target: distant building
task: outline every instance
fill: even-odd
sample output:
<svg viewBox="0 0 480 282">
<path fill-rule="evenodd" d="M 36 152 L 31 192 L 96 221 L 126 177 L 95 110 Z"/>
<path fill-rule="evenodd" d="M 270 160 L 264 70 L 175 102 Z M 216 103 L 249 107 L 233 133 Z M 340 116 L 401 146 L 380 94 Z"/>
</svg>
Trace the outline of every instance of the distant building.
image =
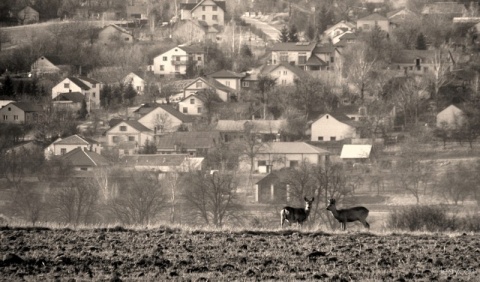
<svg viewBox="0 0 480 282">
<path fill-rule="evenodd" d="M 226 1 L 204 0 L 199 0 L 192 3 L 189 2 L 185 3 L 180 3 L 180 20 L 196 19 L 206 22 L 210 26 L 214 25 L 218 25 L 223 26 L 225 21 L 226 5 Z"/>
<path fill-rule="evenodd" d="M 189 46 L 179 45 L 159 55 L 153 59 L 153 70 L 154 74 L 161 75 L 185 75 L 189 64 L 200 67 L 204 67 L 204 61 L 205 57 L 203 48 L 194 46 Z"/>
<path fill-rule="evenodd" d="M 102 44 L 107 44 L 121 42 L 129 43 L 133 43 L 134 39 L 133 34 L 129 31 L 124 28 L 119 26 L 115 24 L 111 24 L 103 28 L 99 33 L 98 38 L 98 42 Z"/>
<path fill-rule="evenodd" d="M 82 94 L 85 98 L 87 103 L 87 110 L 100 108 L 100 97 L 101 83 L 94 79 L 86 77 L 80 76 L 82 77 L 68 77 L 64 79 L 52 88 L 52 99 L 54 99 L 58 96 L 63 93 L 74 92 L 78 92 Z"/>
<path fill-rule="evenodd" d="M 21 25 L 23 25 L 37 23 L 39 22 L 40 15 L 39 14 L 36 10 L 29 6 L 26 6 L 26 7 L 20 10 L 17 14 L 18 23 Z"/>
<path fill-rule="evenodd" d="M 360 31 L 367 32 L 372 31 L 375 26 L 378 26 L 381 30 L 386 32 L 387 33 L 391 32 L 390 31 L 390 27 L 389 20 L 385 17 L 377 13 L 375 13 L 370 15 L 363 18 L 357 20 L 357 30 Z"/>
<path fill-rule="evenodd" d="M 438 113 L 436 117 L 436 127 L 441 128 L 449 130 L 456 129 L 462 126 L 465 122 L 465 113 L 461 106 L 455 105 L 452 104 L 447 107 Z"/>
<path fill-rule="evenodd" d="M 39 105 L 34 103 L 28 102 L 12 102 L 0 108 L 0 123 L 18 124 L 22 124 L 26 123 L 37 122 L 39 114 L 43 113 L 43 108 Z"/>
<path fill-rule="evenodd" d="M 68 64 L 58 56 L 48 55 L 44 55 L 46 56 L 41 56 L 32 63 L 30 70 L 33 76 L 39 76 L 49 74 L 68 74 L 71 70 L 71 65 Z"/>
</svg>

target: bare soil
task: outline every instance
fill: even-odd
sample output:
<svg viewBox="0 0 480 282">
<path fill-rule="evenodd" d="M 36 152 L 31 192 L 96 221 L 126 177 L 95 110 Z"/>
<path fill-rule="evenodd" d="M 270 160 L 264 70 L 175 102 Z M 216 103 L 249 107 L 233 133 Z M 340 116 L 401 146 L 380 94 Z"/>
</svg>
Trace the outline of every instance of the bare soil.
<svg viewBox="0 0 480 282">
<path fill-rule="evenodd" d="M 150 281 L 181 280 L 206 281 L 261 280 L 282 280 L 385 281 L 426 280 L 478 281 L 480 266 L 480 236 L 469 234 L 400 234 L 380 235 L 368 233 L 329 233 L 292 230 L 260 231 L 198 231 L 164 228 L 148 230 L 129 230 L 121 228 L 79 230 L 38 228 L 5 228 L 0 228 L 0 281 L 76 280 L 129 281 L 135 280 Z"/>
</svg>

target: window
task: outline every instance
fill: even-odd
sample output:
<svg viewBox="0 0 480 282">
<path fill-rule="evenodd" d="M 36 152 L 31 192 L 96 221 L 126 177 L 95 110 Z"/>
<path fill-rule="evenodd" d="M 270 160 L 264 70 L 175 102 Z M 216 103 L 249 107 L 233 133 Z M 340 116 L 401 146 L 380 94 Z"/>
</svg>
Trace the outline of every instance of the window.
<svg viewBox="0 0 480 282">
<path fill-rule="evenodd" d="M 69 88 L 69 83 L 64 83 L 64 88 Z"/>
<path fill-rule="evenodd" d="M 18 120 L 18 115 L 15 115 L 13 116 L 14 120 Z"/>
<path fill-rule="evenodd" d="M 213 6 L 212 9 L 212 11 L 217 11 L 217 6 Z"/>
<path fill-rule="evenodd" d="M 202 11 L 205 11 L 206 9 L 206 7 L 204 6 L 202 6 Z"/>
<path fill-rule="evenodd" d="M 128 136 L 128 141 L 135 141 L 135 136 Z"/>
<path fill-rule="evenodd" d="M 129 41 L 131 39 L 129 37 L 125 37 L 125 41 Z"/>
<path fill-rule="evenodd" d="M 8 120 L 8 116 L 7 115 L 3 115 L 3 120 Z"/>
<path fill-rule="evenodd" d="M 298 64 L 305 64 L 307 60 L 307 56 L 305 52 L 301 52 L 303 53 L 299 53 L 298 56 Z"/>
<path fill-rule="evenodd" d="M 330 137 L 330 141 L 336 141 L 336 137 Z"/>
<path fill-rule="evenodd" d="M 164 65 L 160 65 L 160 71 L 164 71 Z"/>
<path fill-rule="evenodd" d="M 298 161 L 290 161 L 289 163 L 289 167 L 293 168 L 298 167 L 298 163 L 299 165 Z"/>
<path fill-rule="evenodd" d="M 287 75 L 287 71 L 285 69 L 283 72 L 283 75 Z"/>
<path fill-rule="evenodd" d="M 137 91 L 141 91 L 141 86 L 137 86 L 136 89 Z"/>
<path fill-rule="evenodd" d="M 319 136 L 318 139 L 318 141 L 323 141 L 324 140 L 323 136 Z"/>
<path fill-rule="evenodd" d="M 96 84 L 94 82 L 92 85 L 92 88 L 96 88 Z"/>
<path fill-rule="evenodd" d="M 258 161 L 258 166 L 266 166 L 267 164 L 268 163 L 264 160 L 260 161 Z"/>
<path fill-rule="evenodd" d="M 225 84 L 226 86 L 230 86 L 230 81 L 226 81 Z"/>
<path fill-rule="evenodd" d="M 195 99 L 191 98 L 193 99 L 190 99 L 190 104 L 195 104 Z"/>
<path fill-rule="evenodd" d="M 206 20 L 206 16 L 204 15 L 202 15 L 202 20 L 205 21 Z"/>
<path fill-rule="evenodd" d="M 8 111 L 11 111 L 11 107 L 8 107 Z"/>
<path fill-rule="evenodd" d="M 187 107 L 183 107 L 183 113 L 188 113 L 188 108 Z"/>
<path fill-rule="evenodd" d="M 283 62 L 288 62 L 288 52 L 280 52 L 280 61 Z"/>
<path fill-rule="evenodd" d="M 94 91 L 92 94 L 93 99 L 94 98 L 96 97 L 96 93 Z"/>
<path fill-rule="evenodd" d="M 163 61 L 167 61 L 168 59 L 168 57 L 167 56 L 163 56 Z"/>
<path fill-rule="evenodd" d="M 128 150 L 124 150 L 124 155 L 129 155 L 129 151 Z"/>
<path fill-rule="evenodd" d="M 201 88 L 202 86 L 202 82 L 196 82 L 196 86 L 197 88 Z"/>
<path fill-rule="evenodd" d="M 178 72 L 180 71 L 180 68 L 177 64 L 175 67 L 175 71 Z"/>
<path fill-rule="evenodd" d="M 125 126 L 120 126 L 120 131 L 127 131 L 127 127 Z"/>
<path fill-rule="evenodd" d="M 66 148 L 61 148 L 61 155 L 67 154 L 66 153 Z"/>
<path fill-rule="evenodd" d="M 198 107 L 197 109 L 197 113 L 201 114 L 202 112 L 202 107 Z"/>
<path fill-rule="evenodd" d="M 85 167 L 81 167 L 80 170 L 83 171 L 88 171 L 88 168 Z"/>
<path fill-rule="evenodd" d="M 370 25 L 368 24 L 363 24 L 363 29 L 368 30 L 370 29 Z"/>
<path fill-rule="evenodd" d="M 218 20 L 218 16 L 216 15 L 212 15 L 212 19 L 213 21 L 217 21 Z"/>
<path fill-rule="evenodd" d="M 334 63 L 334 57 L 332 55 L 330 58 L 330 62 L 333 63 Z"/>
<path fill-rule="evenodd" d="M 282 79 L 282 83 L 281 81 L 282 85 L 286 85 L 287 83 L 286 79 Z"/>
<path fill-rule="evenodd" d="M 249 82 L 245 81 L 243 83 L 242 81 L 242 86 L 245 87 L 249 87 Z"/>
<path fill-rule="evenodd" d="M 197 59 L 197 61 L 202 61 L 202 57 L 200 56 L 198 56 Z"/>
<path fill-rule="evenodd" d="M 118 143 L 119 141 L 119 137 L 117 136 L 112 136 L 112 142 L 114 143 Z"/>
</svg>

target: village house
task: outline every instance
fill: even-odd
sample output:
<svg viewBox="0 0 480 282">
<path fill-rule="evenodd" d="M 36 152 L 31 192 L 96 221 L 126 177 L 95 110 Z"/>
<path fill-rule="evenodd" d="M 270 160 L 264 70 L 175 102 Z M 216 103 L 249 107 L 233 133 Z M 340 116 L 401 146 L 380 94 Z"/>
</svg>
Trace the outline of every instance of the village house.
<svg viewBox="0 0 480 282">
<path fill-rule="evenodd" d="M 119 43 L 117 42 L 133 43 L 134 39 L 133 34 L 129 31 L 124 28 L 119 26 L 115 24 L 112 24 L 105 27 L 99 32 L 98 37 L 98 43 L 102 44 Z"/>
<path fill-rule="evenodd" d="M 190 95 L 182 99 L 178 102 L 178 108 L 180 112 L 186 115 L 199 116 L 205 113 L 205 107 L 204 109 L 205 99 L 202 95 L 198 95 L 190 94 Z"/>
<path fill-rule="evenodd" d="M 39 22 L 40 15 L 39 17 L 39 12 L 29 6 L 26 6 L 26 7 L 20 10 L 17 14 L 18 23 L 21 25 L 22 25 L 37 23 Z"/>
<path fill-rule="evenodd" d="M 437 128 L 447 129 L 448 130 L 457 129 L 465 123 L 465 113 L 461 106 L 452 104 L 447 107 L 441 111 L 436 115 L 436 124 Z"/>
<path fill-rule="evenodd" d="M 70 65 L 63 61 L 60 57 L 51 55 L 44 55 L 46 56 L 41 56 L 33 62 L 30 68 L 31 75 L 35 77 L 44 75 L 49 74 L 68 74 L 71 70 L 71 65 Z"/>
<path fill-rule="evenodd" d="M 328 43 L 324 44 L 318 44 L 314 42 L 285 42 L 283 43 L 276 43 L 272 48 L 271 61 L 272 65 L 283 64 L 283 65 L 288 64 L 295 66 L 300 69 L 308 71 L 323 70 L 332 70 L 334 59 L 338 52 L 333 45 Z"/>
<path fill-rule="evenodd" d="M 281 141 L 281 133 L 286 124 L 287 120 L 218 120 L 215 126 L 215 130 L 219 131 L 222 137 L 222 141 L 227 143 L 229 142 L 240 141 L 246 138 L 246 133 L 248 132 L 263 142 Z"/>
<path fill-rule="evenodd" d="M 85 97 L 82 93 L 78 92 L 65 92 L 67 93 L 62 93 L 54 98 L 52 101 L 52 104 L 54 108 L 62 110 L 75 111 L 73 112 L 80 110 L 81 108 L 82 103 L 85 99 Z"/>
<path fill-rule="evenodd" d="M 282 176 L 283 170 L 275 171 L 268 174 L 255 183 L 255 190 L 254 194 L 255 198 L 255 202 L 260 203 L 266 203 L 278 201 L 279 202 L 288 202 L 289 195 L 287 196 L 288 189 L 287 187 L 288 185 L 282 180 Z"/>
<path fill-rule="evenodd" d="M 288 63 L 282 62 L 280 64 L 274 65 L 265 65 L 261 67 L 260 73 L 265 76 L 268 76 L 275 80 L 277 85 L 283 86 L 294 85 L 295 80 L 301 79 L 311 76 L 301 69 Z"/>
<path fill-rule="evenodd" d="M 357 42 L 357 36 L 355 33 L 349 32 L 347 32 L 339 36 L 334 40 L 336 41 L 335 45 L 334 45 L 337 50 L 337 54 L 338 53 L 344 48 Z"/>
<path fill-rule="evenodd" d="M 143 125 L 139 122 L 135 120 L 122 120 L 116 122 L 111 128 L 106 131 L 106 135 L 107 145 L 110 148 L 114 148 L 118 149 L 120 155 L 127 155 L 135 153 L 138 153 L 139 150 L 143 149 L 146 144 L 154 140 L 154 133 L 148 128 Z"/>
<path fill-rule="evenodd" d="M 370 158 L 370 154 L 372 149 L 372 145 L 366 144 L 345 144 L 342 146 L 342 150 L 340 155 L 340 159 L 345 162 L 353 165 L 356 164 L 363 164 L 368 162 Z"/>
<path fill-rule="evenodd" d="M 311 124 L 311 141 L 337 141 L 349 138 L 356 138 L 359 136 L 356 129 L 358 125 L 357 123 L 347 116 L 343 114 L 332 114 L 328 113 L 322 115 L 316 120 Z"/>
<path fill-rule="evenodd" d="M 467 12 L 467 10 L 464 4 L 456 2 L 437 2 L 433 3 L 429 3 L 425 4 L 423 8 L 421 13 L 423 17 L 441 16 L 445 16 L 451 18 L 456 17 L 460 17 L 464 16 Z"/>
<path fill-rule="evenodd" d="M 147 171 L 160 173 L 159 178 L 163 178 L 167 175 L 165 174 L 198 171 L 202 170 L 204 158 L 202 157 L 192 157 L 186 154 L 167 155 L 165 154 L 139 154 L 135 155 L 126 155 L 122 157 L 121 164 L 123 168 L 132 168 L 138 171 Z"/>
<path fill-rule="evenodd" d="M 420 16 L 418 15 L 414 12 L 407 8 L 401 8 L 403 9 L 398 9 L 387 13 L 387 17 L 390 24 L 393 28 L 395 28 L 406 24 L 410 24 L 417 21 L 421 20 Z"/>
<path fill-rule="evenodd" d="M 196 95 L 203 90 L 209 89 L 214 91 L 222 101 L 226 102 L 230 101 L 235 98 L 236 98 L 237 92 L 236 90 L 230 87 L 226 86 L 219 82 L 214 79 L 210 78 L 198 77 L 185 86 L 183 90 L 184 94 L 184 98 L 185 98 L 191 95 Z"/>
<path fill-rule="evenodd" d="M 92 151 L 89 151 L 82 148 L 76 148 L 61 156 L 60 159 L 64 162 L 69 164 L 73 168 L 73 177 L 93 177 L 96 170 L 103 168 L 110 165 L 110 162 L 101 155 Z"/>
<path fill-rule="evenodd" d="M 53 155 L 54 156 L 64 155 L 77 148 L 81 148 L 83 150 L 94 152 L 100 155 L 102 147 L 100 143 L 92 139 L 81 136 L 75 134 L 64 138 L 59 138 L 52 143 L 44 150 L 46 159 L 50 159 Z"/>
<path fill-rule="evenodd" d="M 396 56 L 393 56 L 390 66 L 390 70 L 395 70 L 404 75 L 410 74 L 421 75 L 433 72 L 436 67 L 440 67 L 442 65 L 446 68 L 452 70 L 455 63 L 455 61 L 450 51 L 428 50 L 400 50 L 396 52 Z"/>
<path fill-rule="evenodd" d="M 258 150 L 254 158 L 254 170 L 258 173 L 268 173 L 274 170 L 278 170 L 285 167 L 292 168 L 298 167 L 303 162 L 307 162 L 315 165 L 322 164 L 324 165 L 329 159 L 330 152 L 328 151 L 303 142 L 271 142 L 269 143 L 264 143 Z"/>
<path fill-rule="evenodd" d="M 200 20 L 206 22 L 210 26 L 217 25 L 224 26 L 225 17 L 226 9 L 226 1 L 204 0 L 200 0 L 192 3 L 189 2 L 185 3 L 180 3 L 180 19 L 183 20 L 195 19 Z"/>
<path fill-rule="evenodd" d="M 380 29 L 388 34 L 390 31 L 390 24 L 387 18 L 377 13 L 375 13 L 370 15 L 363 18 L 357 20 L 357 30 L 367 32 L 372 31 L 375 26 L 378 26 Z"/>
<path fill-rule="evenodd" d="M 157 135 L 155 139 L 155 145 L 159 154 L 186 154 L 195 157 L 203 157 L 207 155 L 210 150 L 220 144 L 221 140 L 219 132 L 215 131 L 191 131 L 187 132 L 174 132 L 163 135 Z"/>
<path fill-rule="evenodd" d="M 226 86 L 231 88 L 237 91 L 241 90 L 241 84 L 242 80 L 245 76 L 245 74 L 233 72 L 234 71 L 226 70 L 225 69 L 207 75 L 207 77 L 211 78 Z"/>
<path fill-rule="evenodd" d="M 86 77 L 67 77 L 61 81 L 52 88 L 52 99 L 54 99 L 58 96 L 63 93 L 74 92 L 79 92 L 85 97 L 87 105 L 87 109 L 90 113 L 90 109 L 96 109 L 100 108 L 100 97 L 101 83 L 93 79 Z"/>
<path fill-rule="evenodd" d="M 193 118 L 180 112 L 174 108 L 169 104 L 145 104 L 143 105 L 133 112 L 137 121 L 141 124 L 147 128 L 151 130 L 156 134 L 171 132 L 177 131 L 182 126 L 187 129 L 191 128 L 194 120 Z"/>
<path fill-rule="evenodd" d="M 331 40 L 334 44 L 338 42 L 337 38 L 347 32 L 351 32 L 351 33 L 355 32 L 356 26 L 355 24 L 344 20 L 342 20 L 336 24 L 331 26 L 325 30 L 323 34 L 327 39 Z"/>
<path fill-rule="evenodd" d="M 182 20 L 175 23 L 172 34 L 172 38 L 180 42 L 199 42 L 197 43 L 206 42 L 216 42 L 217 36 L 222 30 L 218 25 L 208 25 L 205 21 L 194 19 L 188 20 Z"/>
<path fill-rule="evenodd" d="M 34 103 L 28 102 L 12 102 L 0 108 L 0 123 L 17 124 L 21 124 L 37 122 L 39 114 L 43 113 L 43 108 L 39 105 Z"/>
<path fill-rule="evenodd" d="M 135 72 L 131 72 L 124 77 L 122 81 L 125 86 L 130 85 L 134 88 L 138 95 L 143 95 L 145 90 L 146 85 L 147 87 L 146 77 L 147 73 L 142 73 L 138 71 L 133 71 Z"/>
<path fill-rule="evenodd" d="M 153 70 L 154 74 L 162 76 L 167 75 L 185 75 L 187 71 L 187 67 L 191 64 L 200 67 L 204 67 L 204 51 L 201 47 L 179 45 L 157 56 L 153 60 Z"/>
</svg>

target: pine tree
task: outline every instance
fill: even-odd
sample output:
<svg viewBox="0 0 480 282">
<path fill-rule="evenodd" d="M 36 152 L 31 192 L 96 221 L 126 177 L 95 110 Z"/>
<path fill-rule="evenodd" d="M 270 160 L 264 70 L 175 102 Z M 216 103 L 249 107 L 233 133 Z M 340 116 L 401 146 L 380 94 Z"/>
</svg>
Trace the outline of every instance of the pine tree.
<svg viewBox="0 0 480 282">
<path fill-rule="evenodd" d="M 106 85 L 102 88 L 100 98 L 100 103 L 101 107 L 107 109 L 111 102 L 112 96 L 112 88 L 108 85 Z"/>
<path fill-rule="evenodd" d="M 422 34 L 424 33 L 419 33 L 417 37 L 416 44 L 416 49 L 419 50 L 426 50 L 427 48 L 424 35 Z"/>
<path fill-rule="evenodd" d="M 83 99 L 81 104 L 81 108 L 79 109 L 77 113 L 78 115 L 78 119 L 82 119 L 81 120 L 85 119 L 88 113 L 87 106 L 85 99 Z"/>
<path fill-rule="evenodd" d="M 289 37 L 288 36 L 289 32 L 286 26 L 284 26 L 280 31 L 280 33 L 279 38 L 280 42 L 287 42 L 289 41 Z"/>
<path fill-rule="evenodd" d="M 132 84 L 129 84 L 125 90 L 123 98 L 124 98 L 124 103 L 127 103 L 128 105 L 132 105 L 134 99 L 137 95 L 137 93 L 133 87 Z"/>
<path fill-rule="evenodd" d="M 1 94 L 8 97 L 12 97 L 15 96 L 15 91 L 13 81 L 9 75 L 7 75 L 1 90 L 2 93 Z"/>
<path fill-rule="evenodd" d="M 247 44 L 243 44 L 241 47 L 240 52 L 240 56 L 243 57 L 247 57 L 251 58 L 253 55 L 253 54 L 250 48 Z"/>
<path fill-rule="evenodd" d="M 292 24 L 288 32 L 288 41 L 291 42 L 299 42 L 298 36 L 298 32 L 296 26 L 293 24 Z"/>
</svg>

